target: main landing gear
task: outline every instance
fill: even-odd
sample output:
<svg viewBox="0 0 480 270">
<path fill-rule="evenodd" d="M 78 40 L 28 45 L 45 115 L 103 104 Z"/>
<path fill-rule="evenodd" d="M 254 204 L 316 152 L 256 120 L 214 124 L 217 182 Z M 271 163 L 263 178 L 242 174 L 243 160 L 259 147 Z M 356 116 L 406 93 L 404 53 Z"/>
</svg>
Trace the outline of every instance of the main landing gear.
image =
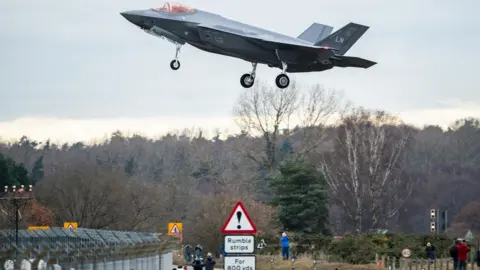
<svg viewBox="0 0 480 270">
<path fill-rule="evenodd" d="M 250 73 L 243 74 L 240 79 L 240 84 L 245 88 L 249 88 L 253 86 L 255 80 L 257 63 L 252 63 L 252 72 Z M 290 84 L 290 80 L 286 73 L 287 68 L 287 64 L 283 62 L 282 63 L 282 73 L 277 76 L 275 82 L 277 87 L 281 89 L 287 88 Z"/>
<path fill-rule="evenodd" d="M 245 88 L 249 88 L 253 86 L 255 80 L 257 63 L 252 63 L 252 71 L 251 73 L 247 73 L 241 76 L 240 80 L 240 84 Z"/>
<path fill-rule="evenodd" d="M 170 66 L 172 70 L 178 70 L 180 67 L 180 60 L 179 62 L 178 57 L 180 50 L 180 49 L 182 45 L 177 43 L 176 44 L 176 52 L 174 60 L 173 59 L 170 63 Z"/>
<path fill-rule="evenodd" d="M 285 62 L 282 62 L 282 72 L 276 78 L 275 82 L 277 87 L 281 89 L 283 89 L 289 86 L 290 80 L 288 76 L 286 75 L 287 65 Z"/>
</svg>

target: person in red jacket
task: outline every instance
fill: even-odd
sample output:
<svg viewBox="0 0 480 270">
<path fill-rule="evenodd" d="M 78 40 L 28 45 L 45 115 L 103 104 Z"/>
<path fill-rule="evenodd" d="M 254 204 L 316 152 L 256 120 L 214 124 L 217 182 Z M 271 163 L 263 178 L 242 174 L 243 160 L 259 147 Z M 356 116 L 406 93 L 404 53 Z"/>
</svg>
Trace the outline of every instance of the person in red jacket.
<svg viewBox="0 0 480 270">
<path fill-rule="evenodd" d="M 458 270 L 466 270 L 467 264 L 467 256 L 470 249 L 467 244 L 465 240 L 463 240 L 457 244 L 458 256 Z"/>
</svg>

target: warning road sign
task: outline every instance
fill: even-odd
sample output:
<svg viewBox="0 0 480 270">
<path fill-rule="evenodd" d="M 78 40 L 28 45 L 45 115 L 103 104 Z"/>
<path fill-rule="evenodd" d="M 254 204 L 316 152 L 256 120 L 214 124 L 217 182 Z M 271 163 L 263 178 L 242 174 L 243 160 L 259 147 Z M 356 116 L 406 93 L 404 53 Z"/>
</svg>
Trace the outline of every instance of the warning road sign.
<svg viewBox="0 0 480 270">
<path fill-rule="evenodd" d="M 180 236 L 182 233 L 183 224 L 178 222 L 174 223 L 169 223 L 168 226 L 168 235 L 175 236 Z"/>
<path fill-rule="evenodd" d="M 78 223 L 76 222 L 64 222 L 64 228 L 67 229 L 74 229 L 78 228 Z"/>
<path fill-rule="evenodd" d="M 257 232 L 257 229 L 241 202 L 237 202 L 231 213 L 229 217 L 225 223 L 222 229 L 222 234 L 253 234 Z"/>
</svg>

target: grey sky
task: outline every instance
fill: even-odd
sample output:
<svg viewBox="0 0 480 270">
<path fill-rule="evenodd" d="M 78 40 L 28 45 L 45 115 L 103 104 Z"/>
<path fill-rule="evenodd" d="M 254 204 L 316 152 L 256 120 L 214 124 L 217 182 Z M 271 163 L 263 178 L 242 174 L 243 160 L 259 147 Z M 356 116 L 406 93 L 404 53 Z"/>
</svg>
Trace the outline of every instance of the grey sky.
<svg viewBox="0 0 480 270">
<path fill-rule="evenodd" d="M 169 70 L 169 62 L 173 59 L 175 48 L 171 43 L 146 34 L 119 15 L 121 11 L 159 6 L 163 3 L 149 0 L 25 1 L 5 0 L 0 3 L 0 122 L 24 117 L 106 118 L 117 117 L 190 116 L 228 116 L 237 96 L 243 89 L 239 84 L 239 77 L 250 70 L 251 65 L 241 60 L 209 54 L 188 46 L 183 46 L 180 58 L 182 66 L 178 71 Z M 221 1 L 215 0 L 190 0 L 182 2 L 193 7 L 210 11 L 249 24 L 290 35 L 297 36 L 313 22 L 328 24 L 338 28 L 351 21 L 369 25 L 370 29 L 348 53 L 379 62 L 370 69 L 334 69 L 323 73 L 292 74 L 291 78 L 301 83 L 317 83 L 343 91 L 346 97 L 358 105 L 381 108 L 394 112 L 416 109 L 436 108 L 451 100 L 480 103 L 479 81 L 477 64 L 480 60 L 480 20 L 478 16 L 480 1 L 412 0 L 396 1 L 374 0 L 347 0 L 325 1 L 301 0 L 290 1 L 264 0 Z M 257 72 L 257 77 L 272 84 L 279 70 L 261 66 Z"/>
</svg>

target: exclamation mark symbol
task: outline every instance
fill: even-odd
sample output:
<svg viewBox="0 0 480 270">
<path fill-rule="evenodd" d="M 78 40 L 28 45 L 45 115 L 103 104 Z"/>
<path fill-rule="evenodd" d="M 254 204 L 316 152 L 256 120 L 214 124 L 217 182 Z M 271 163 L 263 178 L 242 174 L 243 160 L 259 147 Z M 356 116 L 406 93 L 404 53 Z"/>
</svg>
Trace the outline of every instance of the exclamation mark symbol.
<svg viewBox="0 0 480 270">
<path fill-rule="evenodd" d="M 241 211 L 237 211 L 236 214 L 239 225 L 238 224 L 237 229 L 241 229 L 240 220 L 241 222 L 242 213 Z"/>
</svg>

